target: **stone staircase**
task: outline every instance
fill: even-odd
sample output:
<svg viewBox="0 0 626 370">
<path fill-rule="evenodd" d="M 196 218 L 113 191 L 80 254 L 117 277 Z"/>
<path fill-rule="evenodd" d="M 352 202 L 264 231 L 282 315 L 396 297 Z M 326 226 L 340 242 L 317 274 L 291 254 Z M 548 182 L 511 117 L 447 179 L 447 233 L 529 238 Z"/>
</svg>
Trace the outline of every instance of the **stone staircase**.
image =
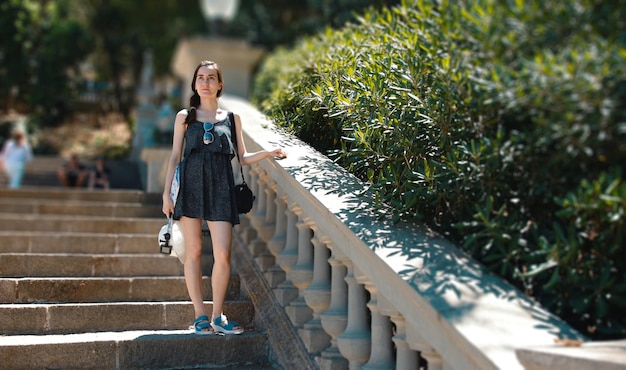
<svg viewBox="0 0 626 370">
<path fill-rule="evenodd" d="M 70 368 L 137 369 L 203 368 L 274 369 L 278 367 L 270 362 L 270 347 L 266 334 L 255 327 L 255 311 L 234 270 L 224 312 L 247 328 L 245 333 L 237 336 L 197 336 L 187 329 L 193 319 L 193 309 L 186 291 L 182 266 L 175 257 L 159 254 L 156 234 L 165 221 L 160 211 L 160 195 L 131 190 L 91 191 L 80 189 L 69 190 L 49 187 L 26 187 L 18 190 L 0 189 L 0 349 L 1 369 L 53 369 Z M 207 308 L 210 313 L 211 288 L 209 274 L 212 263 L 210 237 L 206 237 L 203 265 Z"/>
</svg>

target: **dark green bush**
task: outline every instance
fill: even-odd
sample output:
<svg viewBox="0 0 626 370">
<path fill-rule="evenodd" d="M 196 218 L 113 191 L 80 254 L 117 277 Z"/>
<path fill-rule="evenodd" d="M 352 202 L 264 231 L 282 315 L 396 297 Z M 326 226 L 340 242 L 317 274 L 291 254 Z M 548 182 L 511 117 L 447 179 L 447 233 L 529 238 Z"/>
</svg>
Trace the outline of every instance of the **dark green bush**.
<svg viewBox="0 0 626 370">
<path fill-rule="evenodd" d="M 266 114 L 370 184 L 378 202 L 392 205 L 397 218 L 421 219 L 463 247 L 484 264 L 525 291 L 580 330 L 597 339 L 626 337 L 626 321 L 620 313 L 626 309 L 624 226 L 626 142 L 626 32 L 622 26 L 625 4 L 606 5 L 584 0 L 563 3 L 555 0 L 526 2 L 485 0 L 472 2 L 453 1 L 442 3 L 434 1 L 406 1 L 399 7 L 365 14 L 359 23 L 303 40 L 291 50 L 282 50 L 268 58 L 257 79 L 253 99 Z M 608 28 L 603 13 L 617 24 Z"/>
</svg>

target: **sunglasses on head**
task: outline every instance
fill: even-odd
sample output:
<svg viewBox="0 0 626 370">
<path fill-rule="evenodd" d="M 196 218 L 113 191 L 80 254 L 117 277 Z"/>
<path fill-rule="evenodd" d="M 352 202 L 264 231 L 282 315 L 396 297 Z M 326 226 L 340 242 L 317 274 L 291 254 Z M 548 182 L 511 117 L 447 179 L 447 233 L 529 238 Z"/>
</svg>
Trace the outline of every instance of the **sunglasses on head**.
<svg viewBox="0 0 626 370">
<path fill-rule="evenodd" d="M 203 136 L 203 140 L 204 144 L 208 145 L 214 141 L 214 136 L 212 132 L 211 131 L 214 127 L 214 123 L 205 123 L 207 122 L 203 123 L 203 127 L 205 131 Z"/>
</svg>

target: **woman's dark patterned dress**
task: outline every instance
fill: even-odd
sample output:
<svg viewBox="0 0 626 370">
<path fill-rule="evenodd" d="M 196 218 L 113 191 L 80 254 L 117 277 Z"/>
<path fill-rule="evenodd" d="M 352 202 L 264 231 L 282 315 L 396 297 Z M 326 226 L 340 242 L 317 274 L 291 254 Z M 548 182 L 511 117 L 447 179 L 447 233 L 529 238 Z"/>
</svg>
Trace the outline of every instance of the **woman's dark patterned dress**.
<svg viewBox="0 0 626 370">
<path fill-rule="evenodd" d="M 185 144 L 183 158 L 180 164 L 180 188 L 174 210 L 174 219 L 178 220 L 182 216 L 193 218 L 200 218 L 210 221 L 226 221 L 234 225 L 240 224 L 235 198 L 233 173 L 231 162 L 235 154 L 231 136 L 231 124 L 229 115 L 225 119 L 215 123 L 211 131 L 215 139 L 211 144 L 204 144 L 203 137 L 205 131 L 202 122 L 198 121 L 189 123 L 185 135 Z"/>
</svg>

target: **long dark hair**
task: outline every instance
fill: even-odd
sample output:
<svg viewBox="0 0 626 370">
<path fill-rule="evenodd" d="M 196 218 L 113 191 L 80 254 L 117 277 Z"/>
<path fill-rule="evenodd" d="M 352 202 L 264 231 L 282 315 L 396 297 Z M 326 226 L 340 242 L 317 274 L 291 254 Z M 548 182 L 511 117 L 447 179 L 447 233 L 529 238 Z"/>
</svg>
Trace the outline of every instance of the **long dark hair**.
<svg viewBox="0 0 626 370">
<path fill-rule="evenodd" d="M 198 71 L 201 67 L 205 66 L 209 66 L 214 68 L 217 72 L 218 78 L 218 82 L 222 84 L 223 80 L 221 68 L 217 63 L 212 61 L 204 60 L 199 63 L 194 72 L 193 78 L 191 82 L 191 89 L 193 92 L 193 94 L 190 98 L 190 106 L 188 114 L 185 120 L 187 124 L 196 121 L 196 110 L 200 105 L 201 102 L 200 97 L 195 87 L 195 83 L 197 76 Z M 223 88 L 220 88 L 217 93 L 218 99 L 222 94 Z"/>
</svg>

